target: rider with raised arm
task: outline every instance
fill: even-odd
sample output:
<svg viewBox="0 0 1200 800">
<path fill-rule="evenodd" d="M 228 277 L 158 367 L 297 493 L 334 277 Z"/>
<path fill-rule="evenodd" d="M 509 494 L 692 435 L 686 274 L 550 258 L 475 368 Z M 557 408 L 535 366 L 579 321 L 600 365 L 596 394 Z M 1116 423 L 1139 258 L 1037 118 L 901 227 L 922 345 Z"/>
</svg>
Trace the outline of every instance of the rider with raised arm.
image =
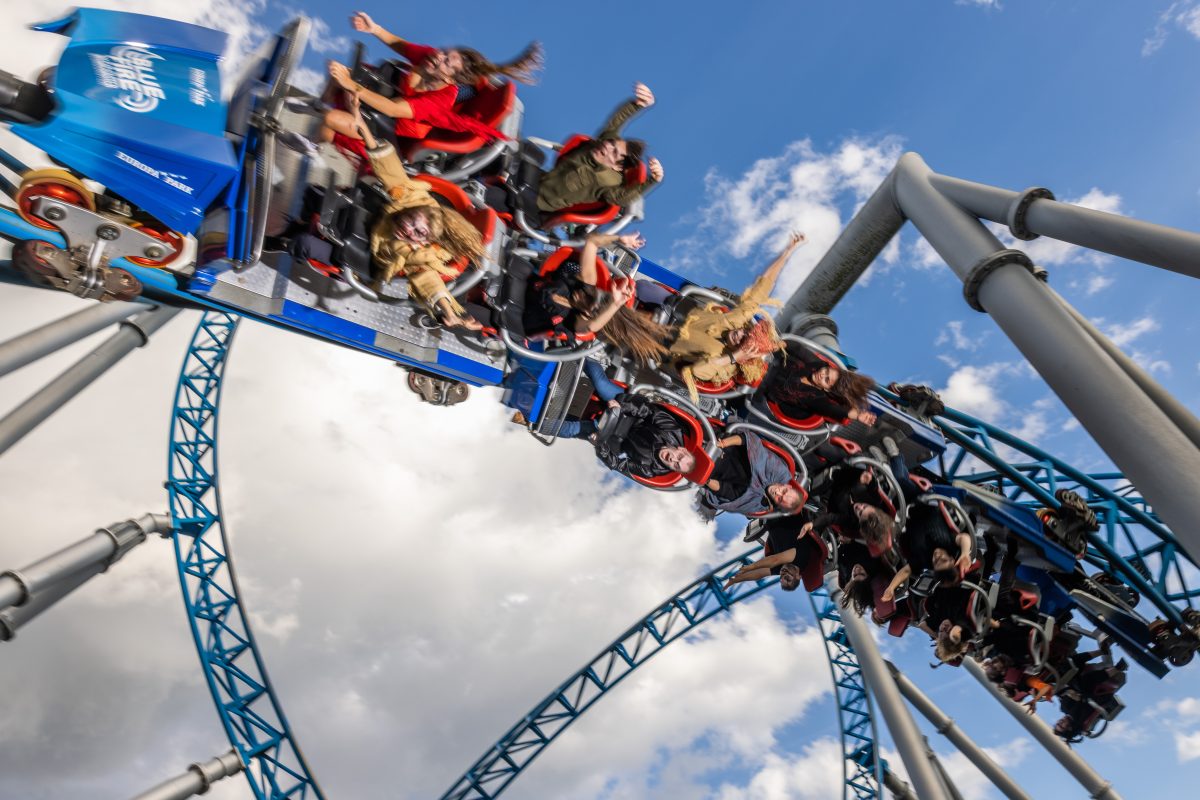
<svg viewBox="0 0 1200 800">
<path fill-rule="evenodd" d="M 447 327 L 479 330 L 482 325 L 464 313 L 464 309 L 446 288 L 443 277 L 452 278 L 459 273 L 449 265 L 462 256 L 477 264 L 482 263 L 484 248 L 480 232 L 456 210 L 444 207 L 431 195 L 429 184 L 410 179 L 392 144 L 377 142 L 363 120 L 357 97 L 351 97 L 349 114 L 367 147 L 366 151 L 377 176 L 389 194 L 390 201 L 370 230 L 370 244 L 377 292 L 397 277 L 406 277 L 410 296 L 422 304 Z M 323 242 L 310 234 L 297 238 L 295 254 L 327 261 L 311 250 Z"/>
<path fill-rule="evenodd" d="M 798 513 L 803 507 L 805 495 L 792 484 L 793 474 L 786 461 L 767 447 L 762 438 L 751 430 L 718 440 L 718 446 L 721 451 L 715 461 L 713 470 L 700 492 L 701 503 L 711 509 L 749 515 L 779 511 L 786 514 Z"/>
<path fill-rule="evenodd" d="M 647 162 L 648 178 L 645 183 L 626 184 L 625 170 L 636 165 L 644 155 L 645 143 L 639 140 L 628 140 L 621 137 L 623 127 L 639 113 L 655 103 L 654 95 L 645 84 L 639 83 L 634 86 L 635 97 L 621 105 L 611 116 L 595 139 L 572 150 L 559 158 L 552 169 L 541 177 L 536 196 L 536 209 L 547 214 L 573 205 L 601 202 L 626 207 L 655 184 L 663 181 L 664 171 L 658 159 L 653 157 Z"/>
<path fill-rule="evenodd" d="M 694 401 L 698 399 L 696 381 L 719 384 L 739 376 L 746 384 L 760 381 L 766 371 L 765 357 L 782 346 L 771 319 L 764 314 L 762 306 L 769 302 L 770 295 L 783 268 L 796 249 L 807 241 L 803 233 L 793 232 L 782 252 L 742 294 L 739 303 L 732 309 L 724 310 L 712 303 L 689 313 L 680 328 L 679 334 L 669 351 Z"/>
<path fill-rule="evenodd" d="M 534 74 L 542 62 L 542 47 L 534 41 L 513 61 L 497 65 L 471 48 L 439 49 L 409 42 L 379 26 L 366 12 L 358 11 L 350 20 L 355 30 L 373 35 L 409 62 L 411 69 L 400 74 L 395 86 L 396 96 L 391 98 L 362 86 L 355 81 L 346 66 L 335 61 L 329 63 L 329 73 L 332 83 L 349 93 L 358 95 L 361 102 L 395 120 L 394 132 L 387 138 L 422 139 L 435 127 L 449 130 L 471 132 L 493 140 L 501 135 L 489 126 L 454 111 L 460 85 L 472 86 L 502 76 L 524 83 L 534 83 Z M 323 141 L 332 141 L 346 149 L 366 155 L 352 113 L 342 109 L 332 109 L 325 114 L 321 136 Z"/>
</svg>

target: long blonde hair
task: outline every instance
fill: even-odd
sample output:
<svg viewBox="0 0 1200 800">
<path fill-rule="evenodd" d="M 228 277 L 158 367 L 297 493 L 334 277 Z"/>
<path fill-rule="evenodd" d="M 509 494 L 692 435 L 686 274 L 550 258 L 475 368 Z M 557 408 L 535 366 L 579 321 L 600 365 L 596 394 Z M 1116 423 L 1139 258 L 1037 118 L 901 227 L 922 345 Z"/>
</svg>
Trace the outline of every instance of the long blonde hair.
<svg viewBox="0 0 1200 800">
<path fill-rule="evenodd" d="M 428 218 L 431 242 L 436 242 L 456 258 L 464 257 L 479 266 L 483 265 L 485 249 L 480 232 L 457 210 L 436 204 L 427 206 L 413 206 L 392 213 L 389 217 L 389 222 L 394 225 L 406 215 L 418 212 L 424 213 Z"/>
<path fill-rule="evenodd" d="M 666 340 L 671 336 L 671 329 L 628 307 L 622 306 L 598 334 L 601 338 L 623 351 L 640 364 L 645 365 L 652 360 L 660 361 L 667 353 Z"/>
</svg>

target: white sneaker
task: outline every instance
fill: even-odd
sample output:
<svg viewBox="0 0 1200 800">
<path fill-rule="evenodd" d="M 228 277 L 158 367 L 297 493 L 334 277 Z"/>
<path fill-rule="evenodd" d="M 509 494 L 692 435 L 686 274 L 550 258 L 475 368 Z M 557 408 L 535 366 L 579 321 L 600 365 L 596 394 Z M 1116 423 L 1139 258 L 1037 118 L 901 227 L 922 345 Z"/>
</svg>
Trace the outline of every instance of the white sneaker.
<svg viewBox="0 0 1200 800">
<path fill-rule="evenodd" d="M 277 142 L 283 146 L 307 156 L 315 156 L 318 152 L 318 146 L 306 137 L 294 131 L 285 131 L 277 135 Z"/>
<path fill-rule="evenodd" d="M 301 96 L 293 96 L 285 99 L 284 104 L 285 108 L 293 113 L 308 114 L 319 116 L 324 116 L 331 108 L 318 98 L 312 98 Z"/>
</svg>

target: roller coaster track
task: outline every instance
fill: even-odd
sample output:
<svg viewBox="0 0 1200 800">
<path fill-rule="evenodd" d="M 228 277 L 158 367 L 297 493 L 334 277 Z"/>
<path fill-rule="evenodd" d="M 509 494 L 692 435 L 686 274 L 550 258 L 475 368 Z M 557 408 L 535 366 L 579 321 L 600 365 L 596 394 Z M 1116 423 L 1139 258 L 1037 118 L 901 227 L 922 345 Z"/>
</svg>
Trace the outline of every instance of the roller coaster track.
<svg viewBox="0 0 1200 800">
<path fill-rule="evenodd" d="M 238 318 L 225 313 L 207 312 L 199 322 L 180 372 L 171 425 L 168 479 L 178 570 L 191 628 L 203 670 L 227 736 L 244 763 L 251 788 L 258 799 L 323 798 L 290 729 L 249 626 L 222 521 L 217 470 L 217 424 L 223 375 Z M 941 460 L 944 476 L 993 486 L 1014 500 L 1033 506 L 1055 506 L 1054 490 L 1064 487 L 1082 491 L 1102 522 L 1101 531 L 1091 537 L 1087 558 L 1091 563 L 1124 579 L 1173 622 L 1200 594 L 1200 573 L 1133 487 L 1118 473 L 1085 474 L 999 428 L 951 410 L 933 420 L 953 446 Z M 523 717 L 443 795 L 443 800 L 470 800 L 496 797 L 587 709 L 658 652 L 711 618 L 774 584 L 774 579 L 736 585 L 728 592 L 720 588 L 726 577 L 754 558 L 750 551 L 716 568 L 658 606 Z M 845 796 L 857 800 L 879 797 L 884 766 L 877 757 L 871 703 L 833 603 L 823 591 L 810 597 L 824 639 L 835 686 L 845 763 Z"/>
<path fill-rule="evenodd" d="M 186 353 L 175 396 L 170 438 L 168 491 L 174 526 L 174 545 L 183 597 L 200 662 L 226 734 L 242 760 L 251 789 L 258 800 L 307 799 L 319 800 L 323 797 L 295 741 L 267 673 L 250 627 L 238 586 L 222 518 L 217 466 L 217 424 L 223 377 L 238 318 L 225 313 L 207 312 L 202 316 Z"/>
</svg>

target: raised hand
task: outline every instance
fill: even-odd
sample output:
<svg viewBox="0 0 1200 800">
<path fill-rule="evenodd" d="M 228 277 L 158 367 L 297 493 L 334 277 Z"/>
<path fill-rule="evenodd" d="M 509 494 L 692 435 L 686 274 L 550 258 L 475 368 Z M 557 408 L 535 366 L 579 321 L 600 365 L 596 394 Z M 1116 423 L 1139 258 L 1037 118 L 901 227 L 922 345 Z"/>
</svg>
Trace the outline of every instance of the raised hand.
<svg viewBox="0 0 1200 800">
<path fill-rule="evenodd" d="M 792 231 L 790 235 L 787 247 L 790 250 L 795 248 L 807 242 L 807 236 L 802 232 L 798 231 Z"/>
<path fill-rule="evenodd" d="M 645 240 L 638 231 L 622 235 L 617 237 L 618 243 L 631 250 L 637 250 L 645 245 Z"/>
<path fill-rule="evenodd" d="M 370 33 L 374 34 L 377 27 L 372 18 L 365 11 L 357 11 L 351 18 L 350 22 L 355 31 Z"/>
<path fill-rule="evenodd" d="M 639 82 L 634 85 L 635 103 L 643 108 L 647 108 L 651 106 L 655 103 L 655 98 L 653 93 L 646 84 Z"/>
<path fill-rule="evenodd" d="M 652 156 L 647 163 L 649 174 L 652 179 L 657 182 L 661 182 L 663 180 L 664 172 L 662 165 L 658 158 Z"/>
<path fill-rule="evenodd" d="M 351 77 L 349 68 L 338 62 L 331 60 L 328 64 L 328 72 L 332 80 L 343 89 L 352 93 L 357 86 Z"/>
</svg>

